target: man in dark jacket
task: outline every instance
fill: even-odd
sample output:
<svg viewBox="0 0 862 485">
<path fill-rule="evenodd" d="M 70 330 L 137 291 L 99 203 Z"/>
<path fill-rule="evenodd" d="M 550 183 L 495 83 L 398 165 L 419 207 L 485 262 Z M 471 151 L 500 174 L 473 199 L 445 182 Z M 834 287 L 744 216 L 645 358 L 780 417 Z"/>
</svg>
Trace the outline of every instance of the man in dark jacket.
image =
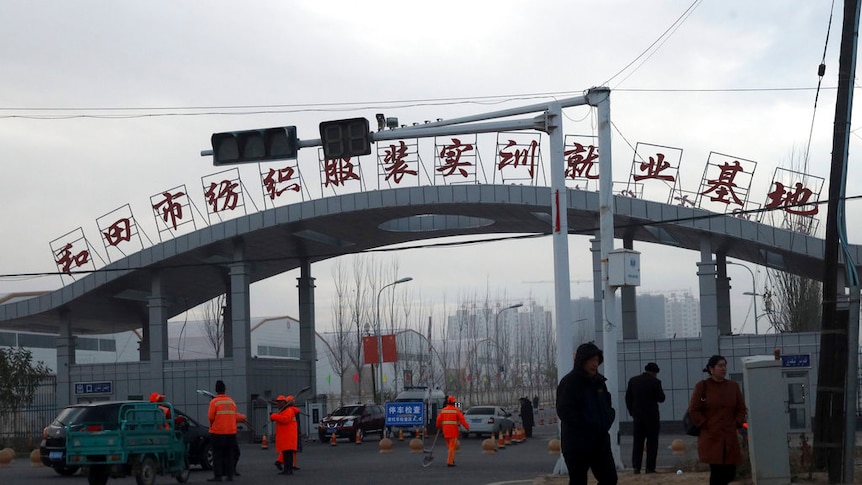
<svg viewBox="0 0 862 485">
<path fill-rule="evenodd" d="M 598 367 L 603 361 L 603 353 L 593 342 L 580 345 L 576 351 L 574 369 L 560 380 L 557 390 L 557 413 L 561 421 L 561 441 L 562 451 L 568 472 L 570 485 L 587 485 L 587 473 L 590 468 L 599 485 L 615 485 L 618 481 L 609 432 L 615 417 L 615 411 L 612 406 L 611 397 L 605 384 L 606 378 L 598 373 Z"/>
<path fill-rule="evenodd" d="M 525 397 L 520 398 L 520 414 L 526 438 L 532 437 L 532 431 L 534 424 L 534 411 L 529 399 L 525 395 Z"/>
<path fill-rule="evenodd" d="M 645 440 L 647 449 L 646 473 L 655 473 L 659 432 L 660 428 L 660 418 L 658 404 L 665 401 L 665 396 L 661 382 L 657 377 L 659 369 L 656 363 L 650 362 L 645 366 L 645 372 L 630 379 L 626 390 L 625 401 L 629 413 L 633 418 L 633 431 L 634 441 L 632 451 L 632 464 L 635 474 L 640 474 Z"/>
</svg>

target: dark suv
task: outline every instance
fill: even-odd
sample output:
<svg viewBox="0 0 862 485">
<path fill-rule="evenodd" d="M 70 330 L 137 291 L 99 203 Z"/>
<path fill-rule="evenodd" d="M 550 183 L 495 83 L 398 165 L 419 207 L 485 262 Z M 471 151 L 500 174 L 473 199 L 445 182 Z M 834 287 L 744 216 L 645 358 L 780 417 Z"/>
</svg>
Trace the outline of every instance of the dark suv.
<svg viewBox="0 0 862 485">
<path fill-rule="evenodd" d="M 354 439 L 358 429 L 362 436 L 373 433 L 382 435 L 385 427 L 385 414 L 382 406 L 373 404 L 353 404 L 340 407 L 322 419 L 318 427 L 319 438 L 322 443 L 331 439 L 330 435 L 335 434 L 336 438 L 347 438 Z"/>
<path fill-rule="evenodd" d="M 70 426 L 74 429 L 80 429 L 85 422 L 92 431 L 119 429 L 119 409 L 122 404 L 135 401 L 107 401 L 71 405 L 63 409 L 52 422 L 43 431 L 40 446 L 40 455 L 42 463 L 53 468 L 58 474 L 66 476 L 74 474 L 80 467 L 67 465 L 65 460 L 66 440 L 66 427 Z M 189 465 L 199 465 L 206 470 L 212 469 L 212 450 L 208 428 L 174 408 L 174 420 L 189 446 Z"/>
</svg>

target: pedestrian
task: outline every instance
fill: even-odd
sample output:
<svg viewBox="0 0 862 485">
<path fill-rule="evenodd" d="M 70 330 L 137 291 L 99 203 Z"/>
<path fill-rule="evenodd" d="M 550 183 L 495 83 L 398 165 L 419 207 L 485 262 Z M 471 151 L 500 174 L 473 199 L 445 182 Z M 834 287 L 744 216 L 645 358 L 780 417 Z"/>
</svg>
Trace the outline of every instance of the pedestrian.
<svg viewBox="0 0 862 485">
<path fill-rule="evenodd" d="M 171 408 L 166 404 L 160 404 L 165 402 L 166 396 L 157 392 L 153 392 L 149 397 L 149 401 L 152 403 L 159 403 L 158 406 L 165 416 L 166 422 L 165 429 L 170 429 L 170 424 L 172 420 Z M 185 422 L 185 418 L 182 416 L 178 416 L 173 420 L 175 429 L 180 429 Z"/>
<path fill-rule="evenodd" d="M 645 440 L 647 455 L 645 473 L 650 474 L 655 472 L 658 447 L 658 438 L 660 430 L 660 416 L 658 404 L 664 402 L 666 398 L 661 381 L 656 377 L 660 370 L 656 363 L 651 362 L 646 365 L 643 373 L 630 379 L 626 390 L 625 399 L 626 407 L 633 420 L 633 433 L 632 464 L 635 474 L 639 474 L 641 469 Z"/>
<path fill-rule="evenodd" d="M 236 462 L 235 449 L 238 448 L 237 437 L 237 422 L 246 421 L 246 417 L 237 411 L 236 403 L 226 394 L 226 387 L 223 381 L 217 379 L 215 387 L 217 396 L 210 401 L 208 412 L 209 428 L 213 452 L 213 464 L 214 476 L 206 481 L 213 482 L 221 482 L 224 476 L 228 482 L 234 480 Z"/>
<path fill-rule="evenodd" d="M 438 430 L 442 429 L 448 452 L 447 457 L 447 467 L 455 467 L 455 455 L 458 438 L 460 434 L 460 430 L 459 423 L 469 432 L 470 427 L 460 409 L 455 406 L 456 400 L 454 396 L 448 396 L 446 400 L 446 405 L 438 414 L 436 420 L 436 426 Z"/>
<path fill-rule="evenodd" d="M 298 425 L 296 417 L 299 411 L 298 407 L 294 406 L 294 397 L 279 395 L 276 400 L 278 407 L 278 412 L 270 414 L 270 420 L 276 422 L 276 450 L 281 453 L 281 460 L 283 470 L 278 474 L 292 475 L 294 467 L 294 457 L 297 450 L 298 442 Z"/>
<path fill-rule="evenodd" d="M 560 419 L 562 452 L 569 475 L 569 485 L 586 485 L 588 481 L 587 471 L 591 470 L 599 485 L 616 485 L 618 480 L 609 431 L 615 418 L 615 411 L 612 406 L 611 397 L 605 382 L 606 378 L 598 372 L 598 367 L 603 361 L 603 353 L 593 342 L 581 344 L 577 349 L 573 370 L 562 378 L 557 388 L 556 412 Z"/>
<path fill-rule="evenodd" d="M 525 437 L 532 437 L 532 429 L 534 425 L 533 407 L 532 406 L 529 399 L 525 396 L 520 399 L 520 412 L 522 423 L 525 433 Z"/>
<path fill-rule="evenodd" d="M 736 467 L 741 461 L 742 457 L 737 431 L 744 423 L 747 411 L 739 384 L 726 378 L 727 370 L 727 361 L 722 355 L 712 355 L 703 371 L 708 373 L 709 377 L 697 383 L 690 400 L 688 411 L 694 423 L 701 430 L 697 442 L 699 461 L 710 465 L 710 485 L 726 485 L 735 479 Z"/>
</svg>

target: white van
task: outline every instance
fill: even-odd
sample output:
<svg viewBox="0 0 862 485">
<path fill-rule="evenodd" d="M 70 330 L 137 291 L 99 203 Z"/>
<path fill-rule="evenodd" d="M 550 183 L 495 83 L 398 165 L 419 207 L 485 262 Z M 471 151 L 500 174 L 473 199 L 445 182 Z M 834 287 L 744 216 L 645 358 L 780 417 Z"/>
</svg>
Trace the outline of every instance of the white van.
<svg viewBox="0 0 862 485">
<path fill-rule="evenodd" d="M 445 405 L 446 394 L 440 389 L 429 390 L 426 386 L 408 386 L 398 394 L 394 402 L 415 402 L 420 401 L 424 403 L 426 424 L 429 433 L 436 433 L 436 418 L 438 413 Z M 398 426 L 390 426 L 389 433 L 391 437 L 398 433 Z M 403 432 L 406 434 L 413 434 L 414 430 L 412 427 L 404 427 Z"/>
</svg>

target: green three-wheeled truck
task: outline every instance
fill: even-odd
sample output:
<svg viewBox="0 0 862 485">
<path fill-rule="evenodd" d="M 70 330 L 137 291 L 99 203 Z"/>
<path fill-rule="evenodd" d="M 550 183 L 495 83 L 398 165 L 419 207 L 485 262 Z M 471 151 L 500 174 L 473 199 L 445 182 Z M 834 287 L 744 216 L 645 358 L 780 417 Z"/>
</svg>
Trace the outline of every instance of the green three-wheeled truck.
<svg viewBox="0 0 862 485">
<path fill-rule="evenodd" d="M 170 403 L 140 403 L 123 404 L 119 411 L 120 427 L 115 430 L 104 430 L 99 426 L 84 426 L 78 431 L 67 428 L 67 448 L 66 461 L 68 465 L 87 467 L 89 485 L 105 485 L 108 478 L 134 475 L 138 485 L 153 485 L 157 475 L 169 474 L 183 484 L 189 479 L 189 466 L 187 456 L 187 445 L 181 433 L 175 429 L 174 423 L 167 417 L 174 415 Z"/>
</svg>

